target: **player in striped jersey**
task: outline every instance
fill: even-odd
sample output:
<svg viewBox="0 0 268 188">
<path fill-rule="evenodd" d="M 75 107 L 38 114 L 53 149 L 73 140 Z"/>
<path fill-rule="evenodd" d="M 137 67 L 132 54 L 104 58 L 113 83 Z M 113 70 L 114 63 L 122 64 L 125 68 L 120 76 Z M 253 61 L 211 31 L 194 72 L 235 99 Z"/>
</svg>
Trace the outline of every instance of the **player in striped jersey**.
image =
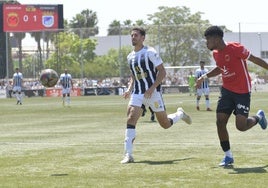
<svg viewBox="0 0 268 188">
<path fill-rule="evenodd" d="M 160 125 L 165 129 L 169 128 L 181 119 L 187 123 L 191 125 L 191 118 L 184 112 L 182 108 L 178 108 L 176 112 L 172 114 L 167 115 L 165 108 L 164 102 L 161 93 L 161 84 L 166 75 L 166 72 L 161 59 L 157 53 L 154 48 L 142 45 L 145 39 L 146 33 L 144 29 L 139 27 L 132 28 L 131 35 L 132 45 L 134 46 L 134 50 L 129 54 L 127 58 L 131 73 L 131 77 L 129 85 L 127 91 L 123 95 L 124 99 L 130 97 L 130 99 L 127 110 L 127 123 L 125 133 L 125 141 L 124 146 L 125 152 L 124 159 L 120 162 L 123 164 L 127 163 L 134 162 L 134 160 L 132 155 L 133 143 L 136 136 L 136 124 L 142 113 L 142 103 L 146 106 L 150 106 L 155 113 L 157 119 Z"/>
<path fill-rule="evenodd" d="M 19 68 L 17 68 L 16 67 L 15 72 L 13 75 L 13 95 L 17 96 L 16 97 L 17 102 L 17 106 L 18 104 L 22 105 L 22 95 L 21 90 L 22 92 L 23 79 L 23 75 L 20 71 L 19 73 Z"/>
<path fill-rule="evenodd" d="M 210 94 L 209 87 L 209 80 L 207 79 L 205 79 L 200 86 L 200 87 L 197 88 L 196 106 L 196 109 L 199 110 L 200 110 L 199 103 L 200 105 L 200 100 L 203 93 L 205 97 L 206 106 L 206 110 L 208 111 L 212 111 L 210 107 L 209 92 Z M 196 79 L 200 78 L 200 77 L 208 72 L 208 71 L 209 70 L 204 67 L 205 63 L 204 61 L 200 61 L 200 68 L 197 69 L 195 73 L 195 77 Z"/>
<path fill-rule="evenodd" d="M 65 106 L 65 102 L 69 107 L 70 103 L 70 98 L 71 88 L 73 91 L 73 84 L 72 77 L 70 73 L 68 73 L 68 69 L 66 69 L 63 71 L 65 72 L 60 75 L 60 83 L 62 87 L 62 102 L 63 106 Z"/>
</svg>

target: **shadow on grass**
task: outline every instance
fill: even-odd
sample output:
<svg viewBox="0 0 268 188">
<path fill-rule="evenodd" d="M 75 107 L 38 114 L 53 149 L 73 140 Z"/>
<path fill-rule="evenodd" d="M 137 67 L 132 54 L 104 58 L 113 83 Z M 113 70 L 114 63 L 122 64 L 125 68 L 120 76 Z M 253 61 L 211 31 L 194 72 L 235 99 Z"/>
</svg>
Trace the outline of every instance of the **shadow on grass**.
<svg viewBox="0 0 268 188">
<path fill-rule="evenodd" d="M 51 176 L 60 176 L 58 177 L 63 176 L 68 176 L 68 174 L 51 174 Z"/>
<path fill-rule="evenodd" d="M 161 165 L 170 164 L 174 164 L 176 162 L 188 160 L 193 159 L 191 158 L 186 158 L 182 159 L 171 160 L 159 161 L 152 161 L 148 160 L 133 162 L 136 163 L 145 163 L 151 165 Z"/>
<path fill-rule="evenodd" d="M 228 173 L 231 174 L 239 174 L 254 173 L 267 173 L 267 171 L 268 170 L 264 169 L 268 167 L 268 165 L 264 165 L 266 166 L 257 167 L 247 168 L 240 168 L 230 167 L 232 166 L 226 168 L 233 169 L 233 172 Z"/>
</svg>

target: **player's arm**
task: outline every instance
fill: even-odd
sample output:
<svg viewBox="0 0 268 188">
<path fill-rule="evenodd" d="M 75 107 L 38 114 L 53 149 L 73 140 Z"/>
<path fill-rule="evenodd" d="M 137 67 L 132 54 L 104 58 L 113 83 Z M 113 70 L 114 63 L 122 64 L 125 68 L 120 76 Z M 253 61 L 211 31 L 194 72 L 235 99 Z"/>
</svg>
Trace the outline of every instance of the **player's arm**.
<svg viewBox="0 0 268 188">
<path fill-rule="evenodd" d="M 202 82 L 206 79 L 211 78 L 209 77 L 214 77 L 220 74 L 221 74 L 221 69 L 219 67 L 215 67 L 215 68 L 211 70 L 207 73 L 202 75 L 202 76 L 198 78 L 196 82 L 196 86 L 197 88 L 201 86 Z"/>
<path fill-rule="evenodd" d="M 71 83 L 72 91 L 74 91 L 73 82 L 72 78 L 70 81 Z"/>
<path fill-rule="evenodd" d="M 21 87 L 25 86 L 24 85 L 24 80 L 22 74 L 20 80 L 21 78 Z"/>
<path fill-rule="evenodd" d="M 24 81 L 25 80 L 21 79 L 21 87 L 24 87 Z"/>
<path fill-rule="evenodd" d="M 61 75 L 60 80 L 60 84 L 62 87 L 66 87 L 64 85 L 64 79 Z"/>
<path fill-rule="evenodd" d="M 166 71 L 163 65 L 164 64 L 161 64 L 156 67 L 156 68 L 158 71 L 155 82 L 153 84 L 150 88 L 150 89 L 155 90 L 155 88 L 159 86 L 162 82 L 163 80 L 166 76 Z"/>
<path fill-rule="evenodd" d="M 268 63 L 262 59 L 251 54 L 248 59 L 250 61 L 257 65 L 258 65 L 263 68 L 268 69 Z"/>
<path fill-rule="evenodd" d="M 161 64 L 156 67 L 156 68 L 158 71 L 156 76 L 156 80 L 155 81 L 149 89 L 144 93 L 144 97 L 146 98 L 150 98 L 155 89 L 161 84 L 163 80 L 166 76 L 166 71 L 163 65 L 164 64 Z"/>
<path fill-rule="evenodd" d="M 62 87 L 63 85 L 63 80 L 61 76 L 60 78 L 59 83 Z"/>
<path fill-rule="evenodd" d="M 133 89 L 134 79 L 133 75 L 131 75 L 128 86 L 128 89 L 124 92 L 123 97 L 126 99 L 129 97 Z"/>
</svg>

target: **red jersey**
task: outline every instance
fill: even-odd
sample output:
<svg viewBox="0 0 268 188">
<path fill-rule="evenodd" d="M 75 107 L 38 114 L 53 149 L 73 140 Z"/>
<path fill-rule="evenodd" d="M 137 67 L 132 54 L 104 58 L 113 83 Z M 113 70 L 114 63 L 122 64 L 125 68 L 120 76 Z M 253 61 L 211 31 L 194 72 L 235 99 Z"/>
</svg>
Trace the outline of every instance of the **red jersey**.
<svg viewBox="0 0 268 188">
<path fill-rule="evenodd" d="M 251 80 L 250 76 L 248 72 L 246 60 L 250 57 L 250 53 L 245 47 L 238 43 L 232 42 L 226 44 L 226 47 L 222 50 L 214 50 L 213 52 L 213 56 L 216 62 L 217 68 L 218 66 L 221 70 L 223 86 L 226 89 L 232 91 L 232 92 L 241 94 L 248 93 L 251 91 Z"/>
</svg>

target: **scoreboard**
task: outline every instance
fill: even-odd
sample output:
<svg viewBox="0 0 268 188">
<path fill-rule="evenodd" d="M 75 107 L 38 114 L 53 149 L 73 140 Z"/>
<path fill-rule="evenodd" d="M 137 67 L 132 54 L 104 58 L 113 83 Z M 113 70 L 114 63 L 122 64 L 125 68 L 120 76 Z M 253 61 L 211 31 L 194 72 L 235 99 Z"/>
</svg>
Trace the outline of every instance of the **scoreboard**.
<svg viewBox="0 0 268 188">
<path fill-rule="evenodd" d="M 31 5 L 9 4 L 4 4 L 2 12 L 3 12 L 3 32 L 23 32 L 36 31 L 51 30 L 55 30 L 63 27 L 63 5 Z"/>
</svg>

